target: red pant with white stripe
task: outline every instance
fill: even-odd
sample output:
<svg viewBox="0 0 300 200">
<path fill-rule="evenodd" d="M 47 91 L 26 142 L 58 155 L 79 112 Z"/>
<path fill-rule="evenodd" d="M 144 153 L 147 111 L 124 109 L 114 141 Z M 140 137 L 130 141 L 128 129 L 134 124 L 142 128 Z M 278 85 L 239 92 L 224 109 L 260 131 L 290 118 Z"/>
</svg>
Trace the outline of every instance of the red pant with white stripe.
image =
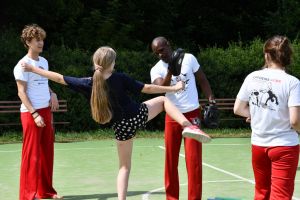
<svg viewBox="0 0 300 200">
<path fill-rule="evenodd" d="M 298 164 L 299 156 L 299 145 L 295 146 L 283 146 L 267 147 L 263 147 L 252 145 L 252 163 L 255 179 L 255 200 L 291 200 L 293 195 L 294 187 L 294 183 Z"/>
<path fill-rule="evenodd" d="M 43 117 L 46 126 L 42 128 L 37 127 L 30 113 L 26 112 L 21 113 L 21 119 L 23 130 L 23 137 L 22 156 L 21 160 L 20 183 L 20 192 L 19 196 L 20 200 L 33 200 L 35 197 L 40 198 L 50 198 L 57 193 L 52 186 L 53 169 L 54 149 L 54 137 L 53 128 L 51 122 L 51 112 L 50 108 L 37 109 L 39 114 Z"/>
<path fill-rule="evenodd" d="M 182 128 L 180 124 L 173 120 L 170 116 L 166 115 L 165 122 L 165 145 L 166 149 L 165 162 L 165 178 L 166 200 L 179 200 L 179 182 L 178 167 L 179 155 L 182 138 Z M 188 177 L 188 200 L 200 200 L 202 193 L 202 144 L 193 139 L 184 138 L 185 156 L 186 166 Z M 193 121 L 199 121 L 199 109 L 183 114 L 193 123 Z"/>
</svg>

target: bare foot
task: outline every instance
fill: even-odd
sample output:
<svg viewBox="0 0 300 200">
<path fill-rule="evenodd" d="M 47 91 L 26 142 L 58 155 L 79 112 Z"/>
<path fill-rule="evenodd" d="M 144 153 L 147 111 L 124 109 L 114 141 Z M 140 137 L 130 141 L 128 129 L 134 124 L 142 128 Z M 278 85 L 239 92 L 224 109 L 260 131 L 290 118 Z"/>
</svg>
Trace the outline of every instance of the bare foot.
<svg viewBox="0 0 300 200">
<path fill-rule="evenodd" d="M 63 199 L 63 196 L 61 196 L 56 194 L 52 196 L 52 199 Z"/>
</svg>

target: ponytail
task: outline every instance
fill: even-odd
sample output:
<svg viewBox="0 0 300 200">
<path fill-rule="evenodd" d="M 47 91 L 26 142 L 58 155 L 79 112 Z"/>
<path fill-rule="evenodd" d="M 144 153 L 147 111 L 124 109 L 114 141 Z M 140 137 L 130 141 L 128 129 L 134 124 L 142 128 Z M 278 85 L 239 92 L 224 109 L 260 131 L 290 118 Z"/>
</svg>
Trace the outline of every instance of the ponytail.
<svg viewBox="0 0 300 200">
<path fill-rule="evenodd" d="M 107 86 L 105 81 L 102 76 L 100 71 L 96 70 L 93 76 L 93 82 L 91 98 L 90 102 L 91 106 L 91 110 L 93 119 L 98 123 L 103 124 L 107 123 L 111 120 L 112 116 L 111 107 L 108 99 L 107 90 Z"/>
<path fill-rule="evenodd" d="M 101 69 L 96 69 L 93 76 L 93 82 L 91 98 L 90 103 L 91 107 L 91 111 L 93 119 L 98 123 L 103 124 L 110 122 L 112 118 L 112 112 L 111 105 L 109 101 L 108 88 L 106 81 L 103 77 L 102 71 L 106 70 L 107 68 L 111 67 L 112 63 L 115 61 L 116 55 L 115 51 L 112 48 L 108 47 L 101 47 L 94 53 L 93 58 L 93 62 L 95 67 L 96 65 L 101 66 Z"/>
</svg>

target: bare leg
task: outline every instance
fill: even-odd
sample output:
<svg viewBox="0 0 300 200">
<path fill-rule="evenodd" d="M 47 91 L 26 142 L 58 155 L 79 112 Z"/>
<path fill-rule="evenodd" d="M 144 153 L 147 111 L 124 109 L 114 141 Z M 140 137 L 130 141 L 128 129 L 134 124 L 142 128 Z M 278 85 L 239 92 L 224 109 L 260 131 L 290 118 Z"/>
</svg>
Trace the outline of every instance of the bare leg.
<svg viewBox="0 0 300 200">
<path fill-rule="evenodd" d="M 178 109 L 178 108 L 173 105 L 169 99 L 163 96 L 161 96 L 145 101 L 144 103 L 147 105 L 148 109 L 148 121 L 149 121 L 155 117 L 160 113 L 163 111 L 166 111 L 166 113 L 183 127 L 189 126 L 192 125 L 186 118 Z"/>
<path fill-rule="evenodd" d="M 63 196 L 61 196 L 56 194 L 54 195 L 53 195 L 52 199 L 63 199 Z"/>
<path fill-rule="evenodd" d="M 167 114 L 177 122 L 183 127 L 183 131 L 182 133 L 183 137 L 187 137 L 192 138 L 200 142 L 201 142 L 205 143 L 210 141 L 211 139 L 210 137 L 196 126 L 192 125 L 190 121 L 179 111 L 177 107 L 173 105 L 171 101 L 167 98 L 163 96 L 161 96 L 149 100 L 145 102 L 143 102 L 147 105 L 148 109 L 148 122 L 160 113 L 165 110 Z"/>
<path fill-rule="evenodd" d="M 119 161 L 119 171 L 117 179 L 117 186 L 118 196 L 118 200 L 125 200 L 126 198 L 127 191 L 128 187 L 129 176 L 131 167 L 131 160 L 133 144 L 133 139 L 128 139 L 130 140 L 122 141 L 116 141 L 118 151 Z"/>
</svg>

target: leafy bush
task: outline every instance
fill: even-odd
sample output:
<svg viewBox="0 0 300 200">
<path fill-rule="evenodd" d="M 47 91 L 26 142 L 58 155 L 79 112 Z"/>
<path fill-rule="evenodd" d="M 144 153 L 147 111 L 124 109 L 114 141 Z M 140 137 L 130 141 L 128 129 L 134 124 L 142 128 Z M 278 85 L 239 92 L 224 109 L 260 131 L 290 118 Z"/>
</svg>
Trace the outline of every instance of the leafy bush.
<svg viewBox="0 0 300 200">
<path fill-rule="evenodd" d="M 217 98 L 235 98 L 243 81 L 247 74 L 262 67 L 264 63 L 262 51 L 263 43 L 260 39 L 256 39 L 249 44 L 235 43 L 231 43 L 226 49 L 217 47 L 213 47 L 204 49 L 197 55 L 199 62 L 210 83 L 214 93 Z M 7 29 L 2 32 L 0 39 L 0 68 L 2 76 L 0 82 L 0 100 L 18 100 L 17 90 L 12 71 L 18 60 L 24 56 L 26 52 L 19 40 L 19 37 L 13 29 Z M 92 74 L 91 68 L 92 64 L 91 57 L 93 52 L 91 52 L 77 48 L 72 49 L 63 45 L 59 46 L 53 44 L 46 48 L 42 55 L 48 60 L 50 69 L 65 75 L 80 77 L 91 76 Z M 55 121 L 71 121 L 70 125 L 62 128 L 75 131 L 99 129 L 99 126 L 91 119 L 89 102 L 81 95 L 71 91 L 67 87 L 54 83 L 50 82 L 50 86 L 58 95 L 59 99 L 66 99 L 68 102 L 68 112 L 65 114 L 55 114 Z M 136 79 L 145 83 L 150 83 L 150 69 L 158 60 L 148 51 L 130 51 L 117 49 L 116 71 L 127 73 L 127 74 Z M 293 41 L 294 55 L 294 63 L 288 68 L 289 72 L 299 78 L 300 76 L 300 63 L 299 58 L 300 46 L 299 41 Z M 148 124 L 147 129 L 163 129 L 164 125 L 164 114 L 162 114 Z M 8 115 L 0 114 L 0 121 L 19 121 L 18 115 Z M 239 121 L 234 122 L 224 122 L 221 126 L 228 127 L 235 127 L 246 126 Z M 155 97 L 156 95 L 141 94 L 136 100 L 143 101 Z M 228 115 L 233 115 L 233 113 L 228 113 Z"/>
<path fill-rule="evenodd" d="M 203 67 L 203 69 L 210 83 L 216 98 L 235 98 L 243 81 L 247 74 L 255 70 L 259 69 L 263 66 L 262 43 L 260 40 L 254 40 L 251 44 L 243 46 L 242 44 L 235 44 L 237 43 L 230 44 L 228 48 L 226 49 L 216 47 L 208 48 L 202 51 L 198 56 L 200 63 Z"/>
</svg>

